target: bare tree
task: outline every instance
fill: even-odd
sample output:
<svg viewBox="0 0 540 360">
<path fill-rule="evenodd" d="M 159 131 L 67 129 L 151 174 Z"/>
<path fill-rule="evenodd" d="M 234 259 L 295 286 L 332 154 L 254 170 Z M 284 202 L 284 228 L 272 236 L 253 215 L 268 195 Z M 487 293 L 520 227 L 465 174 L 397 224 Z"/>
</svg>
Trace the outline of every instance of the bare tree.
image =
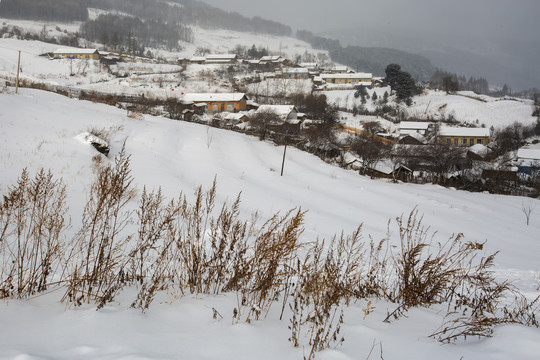
<svg viewBox="0 0 540 360">
<path fill-rule="evenodd" d="M 278 114 L 271 110 L 266 110 L 262 111 L 259 111 L 252 115 L 249 122 L 251 126 L 258 134 L 260 140 L 265 140 L 269 132 L 272 125 L 278 125 L 282 122 Z"/>
<path fill-rule="evenodd" d="M 351 145 L 351 150 L 361 157 L 361 161 L 362 167 L 364 172 L 370 167 L 374 165 L 383 158 L 389 155 L 391 149 L 391 145 L 382 141 L 375 139 L 371 136 L 363 134 L 354 138 L 354 139 Z"/>
<path fill-rule="evenodd" d="M 527 226 L 529 225 L 530 221 L 530 217 L 536 206 L 536 204 L 531 200 L 530 200 L 526 202 L 524 201 L 522 201 L 521 209 L 524 214 L 526 218 L 526 222 Z"/>
</svg>

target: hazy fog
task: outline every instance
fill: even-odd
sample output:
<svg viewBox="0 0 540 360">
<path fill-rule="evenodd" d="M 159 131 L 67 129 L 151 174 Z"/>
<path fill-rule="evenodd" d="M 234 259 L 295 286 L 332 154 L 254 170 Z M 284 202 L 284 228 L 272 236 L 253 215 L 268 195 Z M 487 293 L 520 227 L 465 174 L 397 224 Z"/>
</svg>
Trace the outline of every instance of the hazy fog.
<svg viewBox="0 0 540 360">
<path fill-rule="evenodd" d="M 434 65 L 467 75 L 486 76 L 490 82 L 501 84 L 506 83 L 517 89 L 536 86 L 540 88 L 540 70 L 538 66 L 540 57 L 540 0 L 455 0 L 451 1 L 431 0 L 371 0 L 367 1 L 351 0 L 278 0 L 259 2 L 244 0 L 204 0 L 209 4 L 231 11 L 235 11 L 248 16 L 259 16 L 285 23 L 295 30 L 300 29 L 310 30 L 318 34 L 340 39 L 344 45 L 378 46 L 399 48 L 428 56 Z"/>
</svg>

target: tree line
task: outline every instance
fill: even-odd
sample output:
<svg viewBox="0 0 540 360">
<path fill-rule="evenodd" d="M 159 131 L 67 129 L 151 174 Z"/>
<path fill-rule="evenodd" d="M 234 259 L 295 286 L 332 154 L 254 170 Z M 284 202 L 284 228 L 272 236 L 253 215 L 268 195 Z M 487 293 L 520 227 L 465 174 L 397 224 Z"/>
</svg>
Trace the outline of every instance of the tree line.
<svg viewBox="0 0 540 360">
<path fill-rule="evenodd" d="M 20 19 L 55 21 L 85 21 L 88 17 L 88 13 L 87 6 L 85 1 L 62 0 L 4 0 L 0 2 L 0 13 L 1 17 Z"/>
<path fill-rule="evenodd" d="M 99 16 L 94 20 L 89 20 L 82 24 L 80 30 L 81 36 L 93 41 L 98 41 L 117 50 L 122 49 L 134 54 L 142 54 L 145 46 L 165 46 L 171 50 L 178 50 L 178 43 L 180 40 L 188 42 L 193 42 L 193 33 L 191 28 L 180 24 L 172 23 L 166 23 L 155 20 L 148 20 L 144 21 L 139 18 L 109 14 Z"/>
<path fill-rule="evenodd" d="M 169 1 L 157 0 L 42 0 L 2 0 L 0 4 L 0 13 L 3 17 L 35 20 L 58 21 L 86 21 L 88 17 L 88 8 L 96 8 L 106 10 L 114 10 L 127 13 L 145 20 L 152 20 L 170 23 L 182 23 L 200 26 L 206 28 L 220 28 L 246 32 L 264 33 L 281 36 L 290 36 L 292 32 L 290 27 L 275 21 L 267 20 L 257 16 L 252 18 L 246 17 L 235 12 L 230 12 L 219 9 L 198 1 L 184 0 L 173 0 Z"/>
<path fill-rule="evenodd" d="M 123 0 L 88 0 L 88 6 L 106 10 L 115 10 L 128 13 L 143 19 L 156 20 L 170 22 L 180 22 L 186 24 L 196 25 L 206 28 L 220 28 L 241 31 L 248 31 L 260 33 L 265 33 L 282 36 L 289 36 L 292 32 L 290 27 L 280 23 L 258 17 L 249 18 L 241 15 L 235 12 L 228 12 L 197 1 L 183 0 L 164 1 L 158 0 L 131 0 L 127 2 Z"/>
<path fill-rule="evenodd" d="M 490 94 L 489 82 L 484 78 L 477 78 L 471 76 L 468 80 L 464 75 L 459 76 L 456 74 L 437 69 L 432 75 L 429 82 L 432 87 L 441 89 L 450 92 L 459 91 L 461 90 L 472 91 L 478 94 Z"/>
</svg>

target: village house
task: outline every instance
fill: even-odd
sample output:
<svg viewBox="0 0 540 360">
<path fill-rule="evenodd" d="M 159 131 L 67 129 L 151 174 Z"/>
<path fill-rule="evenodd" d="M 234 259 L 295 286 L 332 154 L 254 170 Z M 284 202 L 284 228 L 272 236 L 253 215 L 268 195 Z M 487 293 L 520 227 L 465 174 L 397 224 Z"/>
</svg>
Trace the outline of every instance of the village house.
<svg viewBox="0 0 540 360">
<path fill-rule="evenodd" d="M 285 68 L 287 69 L 283 69 L 282 74 L 283 78 L 294 79 L 308 79 L 309 77 L 309 73 L 308 69 L 304 68 Z"/>
<path fill-rule="evenodd" d="M 329 70 L 331 74 L 345 74 L 349 72 L 349 70 L 347 66 L 335 66 Z"/>
<path fill-rule="evenodd" d="M 238 93 L 189 93 L 184 95 L 184 101 L 189 101 L 194 103 L 198 107 L 204 106 L 206 110 L 212 112 L 212 113 L 224 111 L 235 112 L 246 110 L 248 99 L 244 93 Z"/>
<path fill-rule="evenodd" d="M 412 134 L 419 134 L 425 137 L 428 133 L 428 130 L 434 126 L 429 122 L 424 122 L 406 121 L 402 121 L 399 125 L 399 137 Z"/>
<path fill-rule="evenodd" d="M 302 120 L 298 118 L 298 109 L 293 105 L 260 105 L 256 113 L 265 112 L 270 112 L 274 113 L 279 117 L 279 121 L 269 125 L 270 129 L 290 134 L 296 134 L 300 132 L 302 124 Z"/>
<path fill-rule="evenodd" d="M 278 55 L 271 55 L 267 56 L 264 56 L 257 60 L 248 60 L 248 64 L 251 69 L 262 71 L 273 71 L 281 67 L 290 65 L 290 61 Z"/>
<path fill-rule="evenodd" d="M 239 112 L 237 113 L 231 113 L 227 114 L 224 118 L 226 125 L 233 126 L 235 126 L 241 123 L 248 122 L 249 118 L 246 112 Z"/>
<path fill-rule="evenodd" d="M 75 59 L 100 60 L 100 54 L 97 49 L 58 49 L 53 52 L 53 58 Z"/>
<path fill-rule="evenodd" d="M 296 123 L 300 121 L 297 116 L 298 112 L 296 106 L 292 105 L 260 105 L 257 112 L 272 112 L 278 115 L 283 122 Z"/>
<path fill-rule="evenodd" d="M 198 64 L 200 65 L 205 64 L 206 60 L 206 58 L 204 57 L 198 57 L 194 56 L 189 59 L 189 62 L 192 64 Z"/>
<path fill-rule="evenodd" d="M 372 73 L 351 73 L 347 74 L 343 73 L 337 73 L 335 74 L 321 74 L 320 77 L 328 84 L 336 84 L 347 85 L 345 84 L 354 85 L 359 85 L 367 87 L 371 87 L 372 83 Z"/>
<path fill-rule="evenodd" d="M 308 69 L 310 72 L 314 72 L 318 71 L 318 64 L 315 62 L 303 62 L 299 63 L 299 65 L 300 67 Z"/>
<path fill-rule="evenodd" d="M 488 145 L 489 141 L 490 134 L 489 129 L 485 128 L 477 128 L 455 127 L 449 127 L 445 126 L 440 128 L 439 133 L 439 138 L 442 143 L 450 145 L 461 146 L 472 146 L 476 144 Z"/>
<path fill-rule="evenodd" d="M 515 164 L 518 168 L 519 172 L 524 174 L 531 175 L 536 174 L 540 172 L 540 149 L 530 149 L 520 148 L 517 153 Z"/>
<path fill-rule="evenodd" d="M 235 64 L 238 62 L 237 55 L 235 54 L 210 54 L 206 56 L 206 60 L 205 63 L 208 64 Z"/>
</svg>

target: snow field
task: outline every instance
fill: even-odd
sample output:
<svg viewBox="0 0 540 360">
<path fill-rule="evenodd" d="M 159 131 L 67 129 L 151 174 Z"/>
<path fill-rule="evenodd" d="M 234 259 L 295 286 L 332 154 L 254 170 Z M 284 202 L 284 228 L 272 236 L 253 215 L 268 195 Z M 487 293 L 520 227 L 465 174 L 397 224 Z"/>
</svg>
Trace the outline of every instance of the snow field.
<svg viewBox="0 0 540 360">
<path fill-rule="evenodd" d="M 364 238 L 371 234 L 376 241 L 386 236 L 388 220 L 417 208 L 433 231 L 437 231 L 434 241 L 444 241 L 455 233 L 463 232 L 467 241 L 486 242 L 486 253 L 498 252 L 495 269 L 498 278 L 512 280 L 530 298 L 538 295 L 540 210 L 533 214 L 530 226 L 526 226 L 521 205 L 525 198 L 463 192 L 431 185 L 392 184 L 382 180 L 373 180 L 327 164 L 315 157 L 292 148 L 287 149 L 284 177 L 279 176 L 283 148 L 243 135 L 202 125 L 148 116 L 138 120 L 128 118 L 126 112 L 109 106 L 71 99 L 49 93 L 22 88 L 17 96 L 12 89 L 0 96 L 0 193 L 4 193 L 16 180 L 25 166 L 33 176 L 40 167 L 49 168 L 66 182 L 72 218 L 72 232 L 77 231 L 88 188 L 93 178 L 92 157 L 98 153 L 88 144 L 78 140 L 77 136 L 92 127 L 113 129 L 111 155 L 117 154 L 125 140 L 136 188 L 156 189 L 159 185 L 169 199 L 182 191 L 190 196 L 197 186 L 209 187 L 216 176 L 218 184 L 218 204 L 223 201 L 230 203 L 242 192 L 241 214 L 247 219 L 258 209 L 264 219 L 277 212 L 300 206 L 307 211 L 303 241 L 328 240 L 336 233 L 350 233 L 362 222 Z M 236 301 L 235 295 L 178 297 L 173 294 L 161 293 L 145 315 L 128 307 L 134 296 L 127 291 L 100 312 L 91 306 L 67 310 L 55 292 L 26 301 L 6 300 L 0 306 L 0 359 L 57 359 L 97 359 L 123 358 L 146 359 L 180 358 L 191 359 L 234 358 L 243 359 L 297 359 L 302 357 L 302 349 L 294 349 L 288 341 L 287 318 L 278 321 L 279 306 L 274 306 L 268 318 L 251 324 L 230 324 Z M 373 312 L 364 319 L 367 302 L 359 301 L 346 309 L 343 331 L 345 345 L 319 353 L 317 359 L 348 359 L 367 358 L 372 346 L 376 358 L 381 342 L 384 358 L 453 360 L 457 358 L 492 359 L 535 359 L 540 351 L 540 330 L 511 325 L 498 327 L 494 338 L 468 341 L 454 346 L 442 345 L 427 336 L 441 325 L 446 309 L 444 304 L 427 309 L 413 309 L 403 318 L 390 324 L 381 322 L 395 305 L 379 301 L 375 302 Z M 390 229 L 392 241 L 396 241 L 396 227 L 393 221 Z M 212 319 L 212 307 L 219 311 L 223 319 Z"/>
</svg>

